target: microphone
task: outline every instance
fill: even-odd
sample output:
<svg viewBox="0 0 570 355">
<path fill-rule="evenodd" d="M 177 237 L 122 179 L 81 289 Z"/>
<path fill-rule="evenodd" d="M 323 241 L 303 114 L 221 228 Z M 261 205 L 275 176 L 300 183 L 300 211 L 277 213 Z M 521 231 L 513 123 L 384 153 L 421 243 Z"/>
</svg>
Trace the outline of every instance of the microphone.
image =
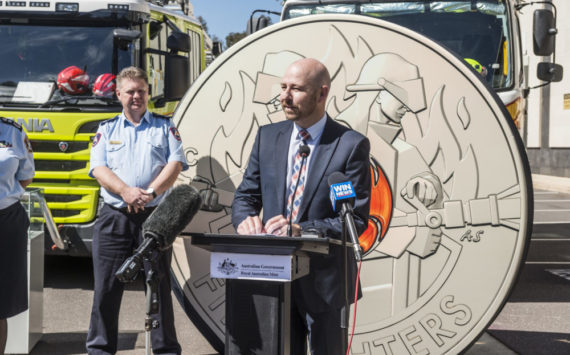
<svg viewBox="0 0 570 355">
<path fill-rule="evenodd" d="M 125 261 L 114 275 L 123 283 L 134 281 L 139 271 L 143 265 L 144 258 L 149 256 L 156 249 L 163 251 L 169 248 L 173 243 L 176 237 L 190 222 L 201 206 L 202 201 L 199 192 L 194 188 L 189 185 L 178 185 L 164 198 L 143 224 L 142 228 L 144 237 L 142 244 L 135 250 L 134 254 Z"/>
<path fill-rule="evenodd" d="M 310 147 L 307 145 L 304 144 L 300 146 L 299 147 L 298 151 L 302 158 L 306 158 L 309 156 L 310 152 Z"/>
<path fill-rule="evenodd" d="M 340 214 L 344 220 L 353 246 L 355 259 L 360 262 L 362 258 L 362 251 L 358 239 L 358 234 L 355 226 L 352 208 L 356 200 L 356 196 L 352 184 L 345 175 L 339 172 L 333 172 L 328 179 L 328 183 L 330 186 L 330 198 L 332 205 L 334 211 L 340 210 Z"/>
<path fill-rule="evenodd" d="M 173 243 L 178 234 L 188 225 L 201 206 L 202 202 L 200 194 L 194 187 L 185 184 L 176 186 L 161 202 L 142 225 L 142 228 L 145 238 L 151 237 L 157 241 L 160 250 L 168 249 Z"/>
<path fill-rule="evenodd" d="M 299 173 L 298 177 L 297 175 L 297 180 L 295 184 L 295 188 L 293 192 L 293 197 L 291 201 L 290 208 L 291 213 L 289 217 L 288 224 L 288 236 L 292 238 L 292 214 L 295 197 L 296 192 L 300 181 L 301 174 Z M 307 157 L 309 156 L 310 152 L 310 148 L 307 144 L 303 144 L 298 147 L 298 152 L 302 159 L 299 171 L 301 171 L 303 166 L 305 163 Z"/>
</svg>

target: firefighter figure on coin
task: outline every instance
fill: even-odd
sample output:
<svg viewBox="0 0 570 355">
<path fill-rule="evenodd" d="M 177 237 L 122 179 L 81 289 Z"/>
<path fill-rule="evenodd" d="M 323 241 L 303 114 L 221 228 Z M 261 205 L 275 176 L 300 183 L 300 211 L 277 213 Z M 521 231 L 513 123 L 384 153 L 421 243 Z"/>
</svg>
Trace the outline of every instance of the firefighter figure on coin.
<svg viewBox="0 0 570 355">
<path fill-rule="evenodd" d="M 13 121 L 0 116 L 0 354 L 4 354 L 7 338 L 7 318 L 14 316 L 28 309 L 27 246 L 27 232 L 29 221 L 26 211 L 19 201 L 25 190 L 25 187 L 31 183 L 35 172 L 31 144 L 21 126 Z"/>
<path fill-rule="evenodd" d="M 356 82 L 346 87 L 346 91 L 356 93 L 356 98 L 353 104 L 337 116 L 336 120 L 348 123 L 350 127 L 365 134 L 374 141 L 372 154 L 380 163 L 392 187 L 394 196 L 394 216 L 403 214 L 441 207 L 443 196 L 442 184 L 437 175 L 433 173 L 416 146 L 401 139 L 403 127 L 402 121 L 406 113 L 416 114 L 426 108 L 423 80 L 419 73 L 418 67 L 395 53 L 380 53 L 370 58 L 363 66 Z M 407 228 L 400 230 L 399 238 L 386 238 L 380 245 L 380 251 L 394 257 L 399 257 L 406 250 L 420 257 L 425 257 L 434 253 L 440 244 L 441 228 L 418 227 L 415 231 Z"/>
<path fill-rule="evenodd" d="M 115 272 L 143 241 L 142 224 L 170 189 L 181 171 L 188 169 L 179 133 L 170 118 L 150 113 L 147 109 L 149 90 L 147 74 L 137 67 L 127 67 L 120 72 L 116 80 L 116 95 L 123 107 L 123 111 L 119 116 L 101 123 L 92 144 L 89 174 L 99 182 L 104 203 L 94 227 L 93 245 L 94 295 L 90 324 L 86 346 L 89 354 L 114 354 L 117 350 L 119 310 L 124 286 L 115 276 Z M 181 354 L 181 348 L 176 337 L 172 304 L 169 271 L 172 253 L 170 249 L 153 255 L 159 278 L 159 312 L 152 317 L 158 321 L 159 327 L 151 332 L 152 349 L 155 354 Z M 144 270 L 148 273 L 150 266 L 145 260 Z"/>
<path fill-rule="evenodd" d="M 371 141 L 371 155 L 378 160 L 390 184 L 393 194 L 393 202 L 392 219 L 386 235 L 372 253 L 367 262 L 368 267 L 384 271 L 385 276 L 380 283 L 380 287 L 374 292 L 376 299 L 381 299 L 389 305 L 378 309 L 377 313 L 381 319 L 388 318 L 402 311 L 420 297 L 421 293 L 414 283 L 409 281 L 414 278 L 398 277 L 394 270 L 402 270 L 411 260 L 419 265 L 417 270 L 409 272 L 418 276 L 423 262 L 436 253 L 441 243 L 442 229 L 439 225 L 410 227 L 406 225 L 398 225 L 394 220 L 404 218 L 409 214 L 418 214 L 427 215 L 430 209 L 441 208 L 444 198 L 442 184 L 438 176 L 432 170 L 423 155 L 427 149 L 420 151 L 417 146 L 411 143 L 413 134 L 410 130 L 411 122 L 417 122 L 417 114 L 426 108 L 425 91 L 418 67 L 395 53 L 379 53 L 370 58 L 363 66 L 357 80 L 352 84 L 347 86 L 346 91 L 356 93 L 354 102 L 336 117 L 337 121 L 345 122 L 365 134 Z M 437 273 L 429 273 L 431 280 L 437 277 Z"/>
</svg>

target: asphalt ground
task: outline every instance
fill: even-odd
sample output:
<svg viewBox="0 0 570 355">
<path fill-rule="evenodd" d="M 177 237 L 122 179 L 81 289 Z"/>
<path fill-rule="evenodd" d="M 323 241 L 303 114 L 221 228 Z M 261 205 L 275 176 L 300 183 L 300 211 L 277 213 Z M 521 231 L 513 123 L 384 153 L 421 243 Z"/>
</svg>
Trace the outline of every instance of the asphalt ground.
<svg viewBox="0 0 570 355">
<path fill-rule="evenodd" d="M 534 221 L 533 232 L 527 256 L 518 281 L 507 303 L 501 313 L 489 328 L 488 333 L 520 354 L 570 354 L 570 194 L 543 190 L 534 190 Z"/>
<path fill-rule="evenodd" d="M 44 334 L 41 340 L 34 348 L 30 354 L 36 355 L 45 354 L 86 354 L 85 343 L 89 324 L 93 293 L 93 283 L 91 259 L 54 256 L 46 258 L 45 266 L 44 295 Z M 144 285 L 142 279 L 137 282 L 128 285 L 123 296 L 119 320 L 119 337 L 118 354 L 145 354 L 145 336 L 144 325 L 146 301 L 144 294 Z M 174 302 L 175 322 L 178 338 L 185 354 L 217 354 L 188 318 L 172 294 Z"/>
<path fill-rule="evenodd" d="M 517 283 L 504 308 L 489 328 L 465 354 L 470 355 L 505 355 L 509 354 L 536 355 L 570 354 L 570 194 L 541 191 L 535 191 L 535 225 L 526 261 Z M 32 355 L 49 354 L 86 354 L 85 343 L 89 321 L 92 298 L 92 268 L 90 259 L 56 256 L 45 259 L 43 337 L 32 350 Z M 120 330 L 118 354 L 145 354 L 145 334 L 144 330 L 145 302 L 143 283 L 139 282 L 128 286 L 124 294 L 119 323 Z M 175 300 L 174 307 L 177 334 L 184 354 L 201 355 L 217 353 L 191 322 Z"/>
<path fill-rule="evenodd" d="M 53 256 L 46 258 L 45 266 L 44 295 L 44 335 L 30 354 L 35 355 L 49 354 L 53 355 L 86 354 L 85 345 L 91 309 L 93 284 L 91 260 L 86 258 L 78 258 Z M 145 307 L 144 286 L 142 281 L 128 285 L 123 297 L 119 321 L 120 328 L 118 354 L 145 354 L 145 334 L 144 329 Z M 178 338 L 183 350 L 183 354 L 202 355 L 218 354 L 187 317 L 178 302 L 174 301 L 175 323 Z M 471 355 L 498 355 L 517 354 L 485 332 L 481 337 L 466 354 Z"/>
</svg>

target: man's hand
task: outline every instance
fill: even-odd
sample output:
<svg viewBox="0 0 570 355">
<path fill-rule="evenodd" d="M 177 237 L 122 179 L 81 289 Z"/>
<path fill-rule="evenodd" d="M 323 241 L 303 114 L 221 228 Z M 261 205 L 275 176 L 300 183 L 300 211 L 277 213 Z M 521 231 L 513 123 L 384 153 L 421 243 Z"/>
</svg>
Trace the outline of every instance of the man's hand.
<svg viewBox="0 0 570 355">
<path fill-rule="evenodd" d="M 266 233 L 266 231 L 262 224 L 262 222 L 259 216 L 249 216 L 238 225 L 237 230 L 238 234 L 246 235 L 250 235 Z"/>
<path fill-rule="evenodd" d="M 134 213 L 138 213 L 139 210 L 144 211 L 144 206 L 153 199 L 152 195 L 147 193 L 143 189 L 136 187 L 125 187 L 121 192 L 121 197 L 127 204 L 128 211 L 130 212 L 134 211 Z"/>
<path fill-rule="evenodd" d="M 127 205 L 128 212 L 134 211 L 136 213 L 140 210 L 144 210 L 144 206 L 153 199 L 151 194 L 147 194 L 145 190 L 137 187 L 131 187 L 126 184 L 106 166 L 98 166 L 93 171 L 93 175 L 97 180 L 100 185 L 110 192 L 120 196 Z"/>
<path fill-rule="evenodd" d="M 265 226 L 266 233 L 280 236 L 288 236 L 288 221 L 283 215 L 279 215 L 273 217 L 268 220 Z M 301 227 L 297 224 L 292 224 L 291 229 L 292 227 L 292 236 L 301 236 Z"/>
</svg>

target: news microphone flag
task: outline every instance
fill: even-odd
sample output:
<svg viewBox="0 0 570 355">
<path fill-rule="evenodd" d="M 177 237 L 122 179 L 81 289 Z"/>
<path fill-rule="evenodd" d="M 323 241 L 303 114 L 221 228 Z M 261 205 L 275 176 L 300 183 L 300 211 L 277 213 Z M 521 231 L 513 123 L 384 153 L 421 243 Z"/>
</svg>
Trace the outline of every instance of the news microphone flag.
<svg viewBox="0 0 570 355">
<path fill-rule="evenodd" d="M 330 187 L 330 195 L 329 195 L 333 209 L 335 212 L 341 207 L 342 203 L 346 202 L 352 205 L 354 204 L 356 197 L 351 181 L 345 181 L 339 183 L 331 184 Z"/>
<path fill-rule="evenodd" d="M 360 246 L 357 232 L 354 221 L 352 208 L 356 200 L 356 196 L 352 184 L 345 175 L 339 172 L 334 172 L 329 176 L 328 181 L 330 188 L 330 199 L 334 211 L 340 210 L 340 213 L 346 224 L 346 229 L 353 245 L 355 260 L 360 262 L 362 259 L 362 252 Z"/>
</svg>

